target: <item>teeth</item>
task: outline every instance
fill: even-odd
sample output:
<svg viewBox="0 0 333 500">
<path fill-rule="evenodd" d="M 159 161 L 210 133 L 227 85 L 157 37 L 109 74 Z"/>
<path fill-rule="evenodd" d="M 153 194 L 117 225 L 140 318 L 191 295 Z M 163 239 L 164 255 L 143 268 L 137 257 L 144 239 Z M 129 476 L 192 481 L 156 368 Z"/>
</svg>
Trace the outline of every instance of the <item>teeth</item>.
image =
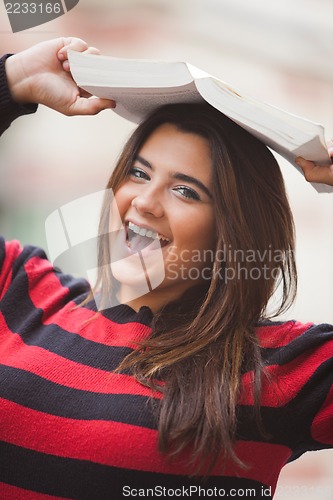
<svg viewBox="0 0 333 500">
<path fill-rule="evenodd" d="M 166 237 L 157 233 L 157 232 L 150 229 L 143 228 L 138 226 L 131 222 L 129 222 L 128 227 L 135 233 L 140 235 L 141 236 L 145 236 L 153 239 L 157 239 L 165 241 L 169 241 L 170 240 Z"/>
</svg>

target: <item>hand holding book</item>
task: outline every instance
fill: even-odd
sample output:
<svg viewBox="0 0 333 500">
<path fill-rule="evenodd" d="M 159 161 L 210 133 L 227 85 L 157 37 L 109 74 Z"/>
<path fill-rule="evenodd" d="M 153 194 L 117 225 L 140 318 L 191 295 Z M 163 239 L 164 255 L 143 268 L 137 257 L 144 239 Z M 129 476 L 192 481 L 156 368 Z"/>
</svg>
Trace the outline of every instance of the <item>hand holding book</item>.
<svg viewBox="0 0 333 500">
<path fill-rule="evenodd" d="M 10 92 L 14 101 L 21 104 L 28 103 L 42 104 L 66 115 L 96 114 L 103 109 L 113 107 L 113 101 L 98 98 L 89 99 L 90 94 L 80 90 L 73 80 L 68 68 L 67 55 L 68 49 L 89 53 L 98 51 L 89 47 L 82 39 L 71 37 L 67 38 L 59 38 L 39 43 L 6 59 L 6 74 Z"/>
<path fill-rule="evenodd" d="M 311 161 L 305 159 L 301 157 L 296 158 L 296 163 L 300 166 L 303 171 L 305 177 L 308 182 L 323 183 L 330 186 L 333 186 L 333 164 L 325 166 L 321 166 Z M 333 162 L 333 148 L 329 148 L 328 150 Z"/>
</svg>

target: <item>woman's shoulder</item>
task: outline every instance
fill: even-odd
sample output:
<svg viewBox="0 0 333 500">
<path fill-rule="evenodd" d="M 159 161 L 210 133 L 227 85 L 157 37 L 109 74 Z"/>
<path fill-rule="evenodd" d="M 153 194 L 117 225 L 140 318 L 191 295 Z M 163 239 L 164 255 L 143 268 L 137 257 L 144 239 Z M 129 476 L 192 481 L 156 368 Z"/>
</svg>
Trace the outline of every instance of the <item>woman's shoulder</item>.
<svg viewBox="0 0 333 500">
<path fill-rule="evenodd" d="M 34 255 L 38 255 L 42 258 L 48 259 L 44 250 L 36 246 L 28 245 L 23 245 L 17 240 L 6 240 L 4 237 L 0 236 L 0 268 L 4 265 L 5 261 L 13 263 L 18 259 L 22 260 L 26 260 L 30 258 Z"/>
<path fill-rule="evenodd" d="M 261 348 L 262 356 L 265 367 L 265 376 L 263 380 L 261 400 L 265 422 L 277 436 L 280 436 L 284 444 L 288 442 L 288 445 L 296 457 L 304 451 L 331 447 L 332 441 L 333 396 L 332 388 L 333 378 L 333 326 L 328 324 L 302 323 L 298 321 L 264 321 L 258 325 L 257 333 Z M 247 395 L 251 377 L 247 374 L 242 403 L 248 404 L 252 402 Z"/>
<path fill-rule="evenodd" d="M 32 293 L 44 295 L 47 290 L 49 296 L 56 292 L 56 288 L 61 288 L 68 298 L 80 297 L 87 294 L 90 289 L 88 282 L 84 279 L 76 278 L 63 272 L 52 265 L 43 249 L 37 246 L 27 245 L 21 245 L 17 240 L 7 241 L 2 237 L 0 237 L 0 298 L 4 299 L 6 295 L 17 296 L 22 294 L 22 290 L 26 290 L 30 297 Z"/>
<path fill-rule="evenodd" d="M 303 323 L 295 320 L 283 321 L 271 321 L 267 320 L 260 322 L 257 326 L 257 335 L 260 346 L 269 358 L 280 364 L 287 363 L 299 356 L 319 355 L 319 352 L 325 358 L 329 357 L 333 358 L 333 325 L 325 323 L 320 324 L 308 323 Z"/>
</svg>

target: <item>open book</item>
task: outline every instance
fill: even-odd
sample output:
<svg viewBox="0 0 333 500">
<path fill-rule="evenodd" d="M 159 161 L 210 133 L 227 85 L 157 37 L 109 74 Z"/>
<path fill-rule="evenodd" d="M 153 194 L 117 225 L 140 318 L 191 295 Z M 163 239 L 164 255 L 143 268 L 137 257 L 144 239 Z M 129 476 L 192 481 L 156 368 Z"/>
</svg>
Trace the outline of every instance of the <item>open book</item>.
<svg viewBox="0 0 333 500">
<path fill-rule="evenodd" d="M 300 171 L 294 160 L 298 155 L 322 165 L 331 164 L 325 143 L 324 130 L 322 126 L 255 99 L 242 95 L 234 88 L 222 81 L 185 62 L 168 62 L 145 60 L 122 59 L 110 57 L 91 55 L 70 51 L 69 58 L 71 72 L 77 84 L 83 89 L 96 96 L 115 100 L 117 105 L 114 111 L 126 119 L 138 123 L 155 108 L 168 103 L 197 102 L 205 100 L 262 141 L 268 146 L 291 162 Z M 320 184 L 312 184 L 318 192 L 332 192 L 333 188 Z"/>
</svg>

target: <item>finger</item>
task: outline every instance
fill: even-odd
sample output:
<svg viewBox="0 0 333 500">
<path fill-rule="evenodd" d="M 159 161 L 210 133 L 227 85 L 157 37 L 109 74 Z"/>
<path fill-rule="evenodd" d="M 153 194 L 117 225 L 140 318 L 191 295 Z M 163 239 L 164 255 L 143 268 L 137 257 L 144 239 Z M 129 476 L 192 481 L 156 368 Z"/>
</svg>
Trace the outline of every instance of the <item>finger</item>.
<svg viewBox="0 0 333 500">
<path fill-rule="evenodd" d="M 68 57 L 68 53 L 67 53 L 70 48 L 70 46 L 68 46 L 66 51 L 66 47 L 65 47 L 58 52 L 58 59 L 62 62 L 62 66 L 63 68 L 66 72 L 70 72 L 70 66 L 67 57 Z M 89 47 L 85 50 L 80 51 L 85 54 L 101 55 L 100 54 L 100 50 L 95 47 Z M 79 44 L 75 45 L 78 46 L 78 45 Z"/>
<path fill-rule="evenodd" d="M 64 61 L 68 59 L 68 50 L 74 50 L 79 52 L 83 52 L 87 50 L 88 49 L 88 45 L 84 40 L 77 38 L 64 38 L 63 41 L 63 46 L 58 52 L 57 56 L 60 61 Z"/>
<path fill-rule="evenodd" d="M 84 51 L 85 54 L 89 54 L 100 55 L 100 50 L 95 47 L 88 47 L 88 49 Z"/>
<path fill-rule="evenodd" d="M 71 50 L 82 51 L 87 50 L 88 46 L 87 42 L 80 38 L 74 37 L 69 37 L 67 38 L 63 38 L 63 42 L 64 46 L 63 45 L 63 50 L 66 50 L 66 48 Z"/>
<path fill-rule="evenodd" d="M 68 115 L 94 115 L 105 109 L 112 109 L 116 107 L 116 102 L 108 99 L 95 98 L 85 99 L 87 98 L 78 97 L 76 101 L 72 104 L 68 111 Z"/>
<path fill-rule="evenodd" d="M 69 61 L 67 60 L 63 62 L 62 65 L 63 69 L 67 72 L 70 72 L 70 68 Z"/>
<path fill-rule="evenodd" d="M 311 161 L 298 157 L 295 162 L 300 166 L 303 171 L 305 177 L 308 182 L 314 182 L 323 183 L 327 184 L 332 185 L 333 181 L 333 165 L 329 166 L 320 166 Z"/>
<path fill-rule="evenodd" d="M 306 170 L 311 169 L 315 167 L 315 163 L 309 160 L 307 160 L 301 157 L 297 157 L 295 161 L 302 169 L 302 170 Z"/>
</svg>

